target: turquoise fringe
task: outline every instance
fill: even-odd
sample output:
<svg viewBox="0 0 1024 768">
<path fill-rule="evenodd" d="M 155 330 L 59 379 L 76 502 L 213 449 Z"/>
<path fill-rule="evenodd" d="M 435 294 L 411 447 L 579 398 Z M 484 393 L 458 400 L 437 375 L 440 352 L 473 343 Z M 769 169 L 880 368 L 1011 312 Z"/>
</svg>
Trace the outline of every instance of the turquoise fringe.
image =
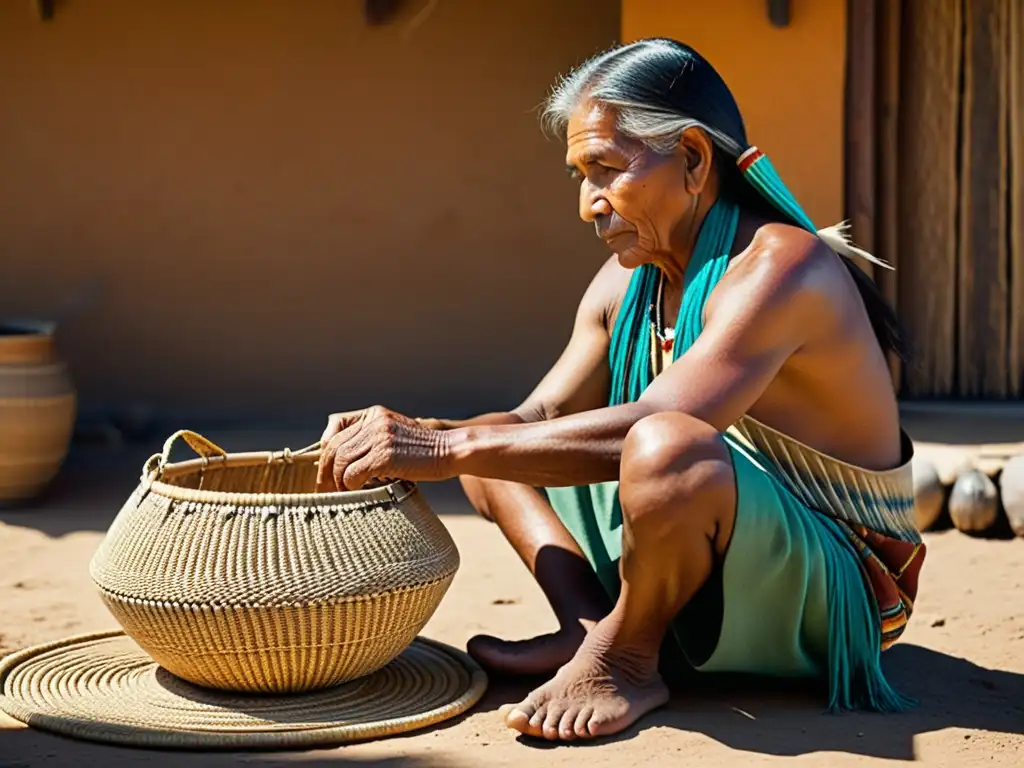
<svg viewBox="0 0 1024 768">
<path fill-rule="evenodd" d="M 917 703 L 894 689 L 886 679 L 881 666 L 880 619 L 875 601 L 862 579 L 850 578 L 851 569 L 842 566 L 839 559 L 857 555 L 834 520 L 808 509 L 818 523 L 827 563 L 827 583 L 829 610 L 828 711 L 863 710 L 882 712 L 902 712 Z M 633 272 L 610 342 L 611 389 L 609 402 L 611 406 L 637 401 L 654 377 L 648 353 L 649 311 L 657 295 L 658 267 L 644 264 Z M 673 360 L 691 347 L 703 328 L 703 314 L 706 302 L 728 266 L 739 218 L 738 205 L 720 199 L 710 210 L 699 232 L 695 250 L 684 276 L 684 291 L 677 323 Z M 763 155 L 749 167 L 743 176 L 779 211 L 809 232 L 817 232 L 813 222 L 792 195 L 767 157 Z"/>
<path fill-rule="evenodd" d="M 646 342 L 649 337 L 649 311 L 657 296 L 658 267 L 648 264 L 635 269 L 622 303 L 610 342 L 611 387 L 609 405 L 613 406 L 636 401 L 654 378 Z M 676 338 L 673 353 L 674 360 L 693 344 L 703 328 L 703 312 L 708 298 L 727 268 L 739 218 L 739 207 L 721 199 L 712 206 L 701 227 L 693 255 L 684 274 L 684 291 L 675 328 Z"/>
<path fill-rule="evenodd" d="M 826 560 L 827 595 L 829 610 L 829 644 L 828 657 L 829 695 L 828 712 L 833 713 L 854 710 L 862 710 L 889 713 L 902 712 L 916 706 L 917 702 L 894 689 L 887 680 L 881 666 L 881 622 L 876 602 L 861 577 L 851 577 L 852 570 L 842 567 L 840 559 L 850 557 L 851 547 L 844 533 L 832 519 L 816 513 Z"/>
<path fill-rule="evenodd" d="M 815 518 L 829 530 L 822 538 L 827 560 L 827 581 L 829 612 L 829 712 L 858 709 L 881 712 L 900 712 L 917 705 L 914 700 L 896 691 L 887 681 L 881 667 L 881 621 L 875 600 L 862 579 L 849 579 L 849 570 L 838 565 L 839 558 L 849 557 L 852 550 L 850 543 L 834 521 L 822 514 L 815 513 Z M 815 233 L 817 228 L 785 184 L 768 157 L 762 155 L 749 166 L 744 175 L 745 179 L 778 210 L 807 231 Z"/>
</svg>

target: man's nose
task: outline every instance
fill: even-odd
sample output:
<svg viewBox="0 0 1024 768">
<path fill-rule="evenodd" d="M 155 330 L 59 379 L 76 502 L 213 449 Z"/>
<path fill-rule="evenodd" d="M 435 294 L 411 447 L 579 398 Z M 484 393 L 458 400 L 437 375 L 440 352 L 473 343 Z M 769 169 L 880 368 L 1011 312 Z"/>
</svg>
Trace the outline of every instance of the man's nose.
<svg viewBox="0 0 1024 768">
<path fill-rule="evenodd" d="M 593 223 L 598 217 L 610 215 L 612 211 L 611 205 L 603 195 L 600 190 L 584 180 L 580 188 L 580 218 L 587 223 Z"/>
</svg>

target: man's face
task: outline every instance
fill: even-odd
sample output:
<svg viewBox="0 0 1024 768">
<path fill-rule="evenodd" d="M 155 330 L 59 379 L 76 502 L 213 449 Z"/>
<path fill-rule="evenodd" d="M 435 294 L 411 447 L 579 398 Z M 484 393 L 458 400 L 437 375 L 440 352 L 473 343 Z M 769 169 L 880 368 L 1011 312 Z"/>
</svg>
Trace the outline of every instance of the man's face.
<svg viewBox="0 0 1024 768">
<path fill-rule="evenodd" d="M 616 130 L 614 113 L 585 100 L 580 103 L 569 121 L 567 132 L 567 164 L 572 175 L 580 180 L 580 216 L 585 221 L 594 223 L 596 232 L 615 254 L 623 267 L 632 269 L 647 263 L 664 262 L 671 252 L 685 245 L 694 222 L 698 189 L 694 188 L 687 147 L 682 143 L 677 151 L 669 155 L 655 153 L 640 142 L 623 136 Z"/>
</svg>

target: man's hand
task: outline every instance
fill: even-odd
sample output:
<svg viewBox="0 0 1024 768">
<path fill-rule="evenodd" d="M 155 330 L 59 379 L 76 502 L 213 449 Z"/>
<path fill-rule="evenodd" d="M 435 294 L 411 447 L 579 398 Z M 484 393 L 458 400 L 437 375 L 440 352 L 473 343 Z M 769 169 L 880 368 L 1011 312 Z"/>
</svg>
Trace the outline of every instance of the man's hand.
<svg viewBox="0 0 1024 768">
<path fill-rule="evenodd" d="M 419 481 L 444 479 L 443 464 L 447 445 L 445 432 L 430 429 L 415 419 L 376 406 L 363 410 L 331 415 L 322 437 L 317 483 L 317 492 L 357 490 L 374 478 Z"/>
</svg>

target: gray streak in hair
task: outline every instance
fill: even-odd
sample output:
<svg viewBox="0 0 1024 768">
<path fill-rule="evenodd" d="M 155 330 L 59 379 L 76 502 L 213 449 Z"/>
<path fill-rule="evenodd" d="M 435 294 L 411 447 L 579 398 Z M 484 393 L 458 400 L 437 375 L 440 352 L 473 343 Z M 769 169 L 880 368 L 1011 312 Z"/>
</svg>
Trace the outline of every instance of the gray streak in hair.
<svg viewBox="0 0 1024 768">
<path fill-rule="evenodd" d="M 572 112 L 586 99 L 615 112 L 617 129 L 624 135 L 640 141 L 656 153 L 669 154 L 677 148 L 683 133 L 689 128 L 697 127 L 705 131 L 714 144 L 731 157 L 738 157 L 745 148 L 725 133 L 690 116 L 644 102 L 639 95 L 628 65 L 631 53 L 641 44 L 636 43 L 607 51 L 590 59 L 557 81 L 545 103 L 541 120 L 545 132 L 553 136 L 564 137 Z M 669 86 L 670 91 L 692 62 L 686 60 Z M 665 45 L 665 55 L 678 56 L 678 52 Z M 644 53 L 650 55 L 651 42 L 647 41 Z"/>
</svg>

